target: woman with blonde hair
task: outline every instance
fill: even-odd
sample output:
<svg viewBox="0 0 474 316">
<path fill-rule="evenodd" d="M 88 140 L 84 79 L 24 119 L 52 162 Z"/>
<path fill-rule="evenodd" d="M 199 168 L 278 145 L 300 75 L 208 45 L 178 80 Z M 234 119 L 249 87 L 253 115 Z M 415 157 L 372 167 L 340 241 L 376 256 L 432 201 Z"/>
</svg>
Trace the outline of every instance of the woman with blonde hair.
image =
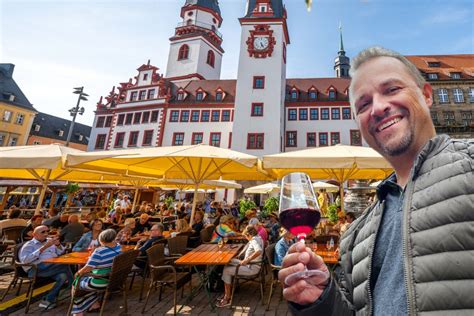
<svg viewBox="0 0 474 316">
<path fill-rule="evenodd" d="M 181 218 L 176 221 L 176 229 L 177 233 L 188 232 L 190 231 L 190 227 L 188 223 L 185 218 Z"/>
<path fill-rule="evenodd" d="M 119 231 L 116 237 L 116 242 L 122 244 L 127 244 L 130 240 L 132 236 L 132 232 L 135 227 L 136 223 L 134 218 L 127 218 L 124 224 L 124 228 Z"/>
</svg>

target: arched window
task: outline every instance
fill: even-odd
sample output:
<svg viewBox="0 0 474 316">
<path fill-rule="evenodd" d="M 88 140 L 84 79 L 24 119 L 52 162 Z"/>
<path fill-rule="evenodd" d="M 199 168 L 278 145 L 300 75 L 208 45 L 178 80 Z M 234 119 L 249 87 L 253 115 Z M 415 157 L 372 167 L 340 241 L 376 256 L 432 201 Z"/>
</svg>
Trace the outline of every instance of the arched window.
<svg viewBox="0 0 474 316">
<path fill-rule="evenodd" d="M 211 50 L 209 50 L 207 56 L 207 64 L 208 64 L 212 67 L 214 67 L 215 61 L 215 55 L 213 51 Z"/>
<path fill-rule="evenodd" d="M 180 47 L 178 55 L 178 60 L 188 59 L 189 51 L 189 46 L 185 44 Z"/>
</svg>

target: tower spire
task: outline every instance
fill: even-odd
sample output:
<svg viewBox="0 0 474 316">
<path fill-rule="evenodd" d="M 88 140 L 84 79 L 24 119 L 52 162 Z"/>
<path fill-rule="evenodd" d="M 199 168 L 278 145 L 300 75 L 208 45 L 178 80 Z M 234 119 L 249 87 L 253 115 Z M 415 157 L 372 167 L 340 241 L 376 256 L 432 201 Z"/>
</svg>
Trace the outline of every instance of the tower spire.
<svg viewBox="0 0 474 316">
<path fill-rule="evenodd" d="M 345 54 L 343 42 L 342 26 L 342 22 L 340 20 L 339 24 L 340 38 L 340 42 L 339 55 L 343 55 L 344 56 Z"/>
<path fill-rule="evenodd" d="M 340 78 L 343 77 L 349 77 L 350 61 L 350 59 L 345 55 L 346 53 L 344 49 L 342 30 L 342 24 L 343 23 L 339 22 L 339 26 L 340 40 L 339 50 L 336 58 L 335 59 L 335 66 L 334 64 L 335 73 L 336 77 Z"/>
</svg>

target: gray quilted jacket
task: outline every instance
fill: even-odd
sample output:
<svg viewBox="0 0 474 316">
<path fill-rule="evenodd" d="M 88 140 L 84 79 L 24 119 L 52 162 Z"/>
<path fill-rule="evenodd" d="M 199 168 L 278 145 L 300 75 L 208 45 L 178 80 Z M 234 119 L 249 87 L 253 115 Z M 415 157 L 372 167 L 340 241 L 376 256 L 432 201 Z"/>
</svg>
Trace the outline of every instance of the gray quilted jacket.
<svg viewBox="0 0 474 316">
<path fill-rule="evenodd" d="M 403 250 L 408 306 L 408 314 L 413 315 L 474 315 L 474 140 L 455 140 L 443 135 L 434 138 L 426 144 L 415 163 L 408 183 L 406 187 L 403 208 Z M 372 315 L 372 294 L 370 290 L 370 278 L 373 251 L 384 202 L 378 202 L 368 208 L 350 227 L 341 240 L 340 246 L 342 273 L 338 283 L 332 280 L 328 288 L 320 299 L 309 307 L 290 303 L 290 310 L 297 315 Z"/>
</svg>

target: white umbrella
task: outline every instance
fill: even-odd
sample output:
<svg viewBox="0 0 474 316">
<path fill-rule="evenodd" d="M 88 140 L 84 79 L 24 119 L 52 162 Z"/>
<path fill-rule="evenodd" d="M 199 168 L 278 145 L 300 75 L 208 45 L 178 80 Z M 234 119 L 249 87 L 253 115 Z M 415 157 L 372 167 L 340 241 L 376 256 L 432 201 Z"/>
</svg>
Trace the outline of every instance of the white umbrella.
<svg viewBox="0 0 474 316">
<path fill-rule="evenodd" d="M 279 192 L 280 188 L 280 186 L 276 184 L 272 183 L 266 183 L 264 184 L 248 188 L 244 190 L 244 194 L 267 194 L 275 192 Z"/>
</svg>

